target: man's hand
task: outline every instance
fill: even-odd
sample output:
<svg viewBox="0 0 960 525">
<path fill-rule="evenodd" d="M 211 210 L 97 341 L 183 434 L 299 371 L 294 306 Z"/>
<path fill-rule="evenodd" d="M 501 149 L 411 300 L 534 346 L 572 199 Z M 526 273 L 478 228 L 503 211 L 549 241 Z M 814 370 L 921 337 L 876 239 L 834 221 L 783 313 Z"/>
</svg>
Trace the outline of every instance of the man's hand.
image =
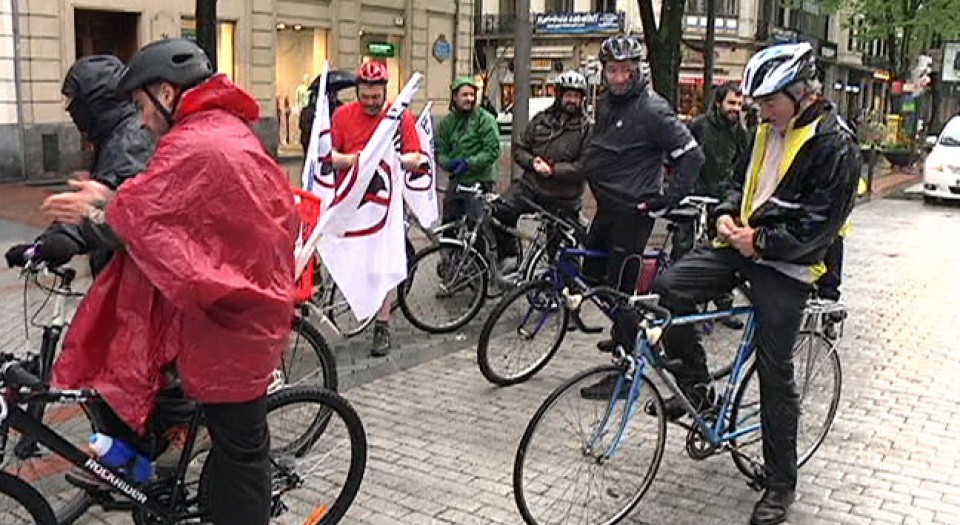
<svg viewBox="0 0 960 525">
<path fill-rule="evenodd" d="M 533 161 L 533 167 L 536 172 L 540 175 L 546 177 L 552 176 L 553 172 L 553 168 L 543 159 L 537 156 Z"/>
<path fill-rule="evenodd" d="M 41 207 L 41 211 L 52 221 L 71 224 L 80 224 L 94 209 L 94 202 L 106 202 L 113 198 L 114 192 L 101 183 L 91 180 L 71 180 L 67 183 L 78 191 L 67 192 L 54 195 L 47 198 Z"/>
<path fill-rule="evenodd" d="M 727 237 L 727 241 L 745 257 L 752 259 L 757 258 L 758 255 L 754 246 L 754 238 L 755 230 L 749 226 L 741 227 L 736 227 L 734 224 L 734 229 L 731 234 Z"/>
<path fill-rule="evenodd" d="M 722 240 L 727 240 L 735 230 L 739 228 L 733 219 L 730 215 L 724 215 L 719 217 L 716 224 L 718 237 Z"/>
<path fill-rule="evenodd" d="M 358 155 L 354 154 L 345 154 L 333 151 L 331 155 L 331 161 L 333 166 L 338 169 L 350 168 L 358 161 Z"/>
<path fill-rule="evenodd" d="M 415 170 L 420 166 L 421 162 L 421 155 L 417 152 L 412 152 L 400 155 L 400 161 L 403 168 L 409 170 Z"/>
</svg>

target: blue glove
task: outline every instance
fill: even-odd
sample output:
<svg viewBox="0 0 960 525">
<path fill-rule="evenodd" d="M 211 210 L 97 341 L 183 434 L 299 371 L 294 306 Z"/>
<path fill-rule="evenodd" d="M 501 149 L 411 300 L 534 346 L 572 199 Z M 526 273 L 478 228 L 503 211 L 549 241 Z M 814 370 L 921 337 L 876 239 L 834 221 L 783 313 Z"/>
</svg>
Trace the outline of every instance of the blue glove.
<svg viewBox="0 0 960 525">
<path fill-rule="evenodd" d="M 449 169 L 450 173 L 454 176 L 459 176 L 465 173 L 469 170 L 469 163 L 465 160 L 458 159 L 450 162 L 449 165 Z"/>
</svg>

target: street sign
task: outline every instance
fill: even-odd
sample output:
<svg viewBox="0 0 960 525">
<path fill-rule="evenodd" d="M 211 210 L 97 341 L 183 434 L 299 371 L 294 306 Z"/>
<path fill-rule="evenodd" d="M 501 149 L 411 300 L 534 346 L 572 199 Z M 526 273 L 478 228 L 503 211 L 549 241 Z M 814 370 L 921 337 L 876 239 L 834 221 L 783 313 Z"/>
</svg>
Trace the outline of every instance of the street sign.
<svg viewBox="0 0 960 525">
<path fill-rule="evenodd" d="M 369 42 L 367 45 L 367 56 L 381 58 L 392 58 L 396 56 L 396 45 L 391 43 L 383 42 Z"/>
</svg>

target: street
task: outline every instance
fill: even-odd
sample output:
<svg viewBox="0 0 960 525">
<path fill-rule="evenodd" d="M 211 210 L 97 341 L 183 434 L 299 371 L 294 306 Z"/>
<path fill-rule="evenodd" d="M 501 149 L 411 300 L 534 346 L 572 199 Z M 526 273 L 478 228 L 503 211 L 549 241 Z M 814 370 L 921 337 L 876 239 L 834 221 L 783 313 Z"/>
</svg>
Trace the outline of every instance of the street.
<svg viewBox="0 0 960 525">
<path fill-rule="evenodd" d="M 960 417 L 960 367 L 955 358 L 960 349 L 960 277 L 953 269 L 960 258 L 959 207 L 929 207 L 915 201 L 885 199 L 859 206 L 853 216 L 854 229 L 847 242 L 844 295 L 850 314 L 841 350 L 844 380 L 839 413 L 823 447 L 801 471 L 798 501 L 791 510 L 790 524 L 960 524 L 960 449 L 956 446 Z M 522 523 L 512 494 L 512 467 L 518 441 L 530 417 L 550 391 L 572 374 L 610 359 L 592 348 L 598 337 L 572 331 L 555 359 L 529 383 L 498 389 L 485 381 L 476 367 L 475 344 L 479 319 L 459 334 L 428 337 L 403 327 L 393 356 L 372 365 L 365 352 L 368 339 L 336 349 L 347 388 L 344 394 L 362 416 L 369 442 L 367 470 L 361 490 L 344 524 L 509 524 Z M 684 430 L 671 425 L 663 462 L 650 490 L 625 524 L 711 524 L 746 523 L 758 494 L 749 488 L 726 453 L 697 463 L 683 453 Z M 19 350 L 22 340 L 21 292 L 11 271 L 1 273 L 3 351 Z M 130 523 L 129 515 L 92 512 L 78 522 L 83 524 Z M 710 356 L 714 364 L 732 355 L 726 346 Z M 732 342 L 739 334 L 720 327 L 721 339 Z M 5 242 L 14 234 L 4 231 Z"/>
</svg>

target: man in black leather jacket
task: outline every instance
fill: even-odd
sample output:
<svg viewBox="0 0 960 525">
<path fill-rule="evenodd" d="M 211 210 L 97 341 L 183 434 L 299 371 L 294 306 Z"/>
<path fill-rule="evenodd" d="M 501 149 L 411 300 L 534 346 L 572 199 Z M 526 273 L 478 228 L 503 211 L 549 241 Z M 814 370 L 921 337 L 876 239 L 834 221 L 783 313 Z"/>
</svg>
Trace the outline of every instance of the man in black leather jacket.
<svg viewBox="0 0 960 525">
<path fill-rule="evenodd" d="M 534 116 L 521 138 L 513 146 L 513 160 L 524 170 L 521 178 L 515 180 L 500 201 L 496 211 L 497 218 L 505 224 L 515 228 L 521 214 L 535 211 L 526 201 L 530 201 L 552 213 L 574 222 L 579 220 L 578 216 L 585 187 L 585 177 L 576 164 L 580 159 L 590 127 L 588 119 L 582 110 L 587 88 L 586 78 L 574 71 L 568 71 L 558 76 L 556 101 L 551 107 Z M 499 256 L 503 259 L 517 255 L 516 241 L 496 229 Z"/>
<path fill-rule="evenodd" d="M 641 258 L 655 221 L 648 213 L 676 205 L 691 190 L 704 160 L 703 153 L 688 129 L 676 116 L 669 103 L 648 86 L 644 46 L 633 36 L 618 35 L 603 41 L 600 54 L 607 93 L 598 103 L 596 121 L 587 140 L 578 168 L 585 175 L 597 202 L 597 212 L 591 224 L 586 244 L 588 248 L 610 252 L 607 258 L 588 258 L 584 263 L 584 274 L 628 293 L 633 293 L 642 262 Z M 615 383 L 615 377 L 582 393 L 586 397 L 605 398 Z M 666 191 L 663 183 L 665 161 L 671 163 L 676 170 Z M 612 339 L 599 342 L 598 347 L 604 351 L 611 351 L 616 344 Z M 633 342 L 618 341 L 628 345 Z"/>
<path fill-rule="evenodd" d="M 760 389 L 765 494 L 755 507 L 750 523 L 757 525 L 769 525 L 783 522 L 794 499 L 797 480 L 797 430 L 800 408 L 794 376 L 793 349 L 808 294 L 826 253 L 853 208 L 861 164 L 859 149 L 852 131 L 837 116 L 835 106 L 821 97 L 813 48 L 807 43 L 775 45 L 756 54 L 748 63 L 744 73 L 743 92 L 758 101 L 764 121 L 758 128 L 751 154 L 735 171 L 735 189 L 717 211 L 717 233 L 727 246 L 696 250 L 677 262 L 655 281 L 653 290 L 661 296 L 661 304 L 677 315 L 695 313 L 698 304 L 745 282 L 750 283 L 750 295 L 759 323 L 753 339 Z M 683 363 L 670 369 L 682 391 L 702 411 L 711 405 L 706 357 L 694 325 L 679 325 L 666 329 L 663 342 L 669 356 Z M 677 417 L 684 413 L 679 399 L 671 398 L 664 404 L 667 417 Z"/>
<path fill-rule="evenodd" d="M 80 133 L 94 145 L 93 159 L 89 168 L 89 177 L 115 190 L 127 180 L 143 171 L 153 152 L 154 139 L 147 130 L 141 128 L 133 102 L 116 98 L 115 89 L 126 66 L 117 58 L 109 55 L 96 55 L 79 59 L 68 71 L 62 86 L 62 93 L 66 99 L 67 111 Z M 26 250 L 36 243 L 52 245 L 56 244 L 58 255 L 89 253 L 92 274 L 96 275 L 106 266 L 112 255 L 112 250 L 98 246 L 97 237 L 80 225 L 53 224 L 32 243 L 14 246 L 5 254 L 9 266 L 23 266 Z M 38 252 L 43 257 L 42 245 Z"/>
</svg>

